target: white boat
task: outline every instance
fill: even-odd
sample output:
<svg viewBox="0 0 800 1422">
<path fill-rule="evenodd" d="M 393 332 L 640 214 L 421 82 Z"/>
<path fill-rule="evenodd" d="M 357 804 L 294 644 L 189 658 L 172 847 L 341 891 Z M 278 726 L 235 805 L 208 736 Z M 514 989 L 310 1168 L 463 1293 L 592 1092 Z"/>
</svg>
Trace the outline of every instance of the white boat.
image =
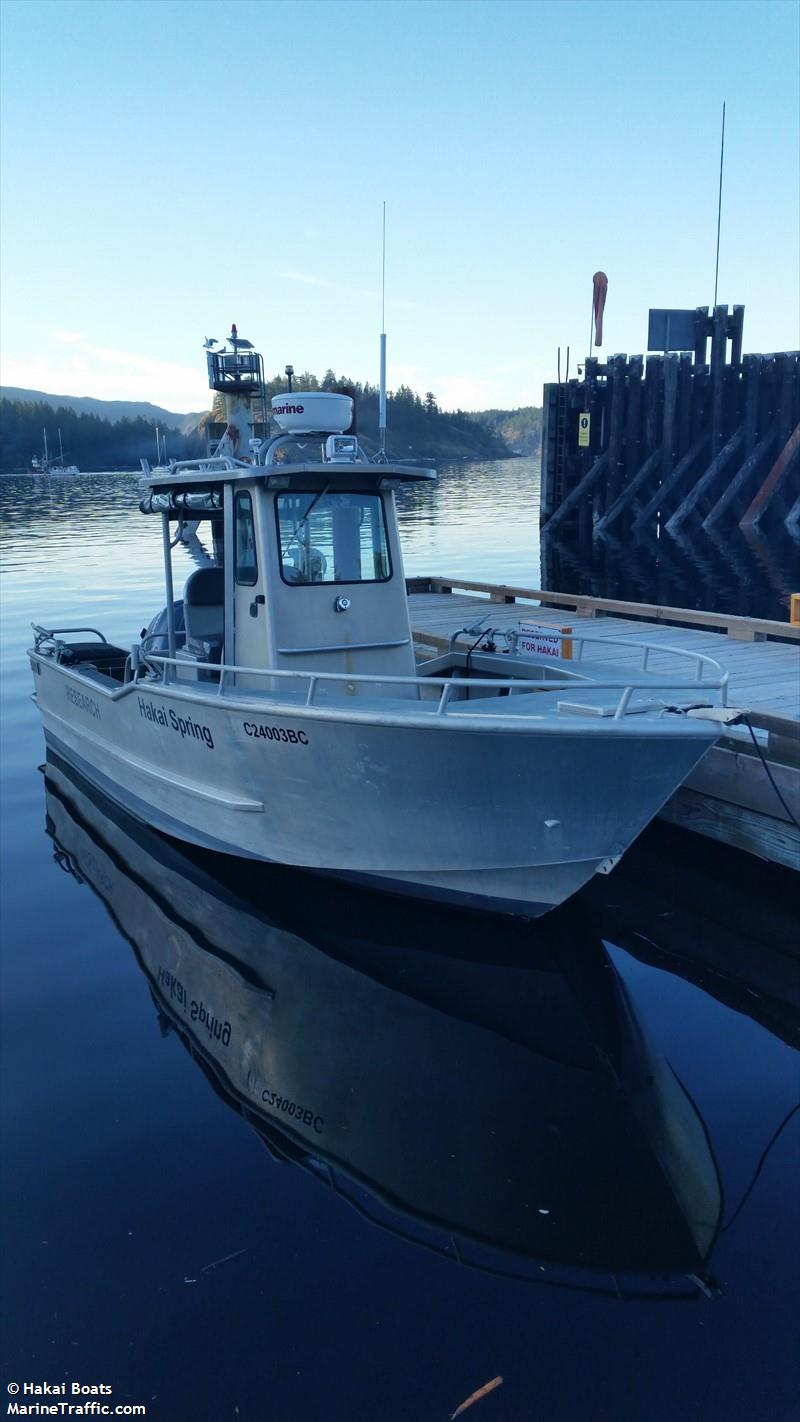
<svg viewBox="0 0 800 1422">
<path fill-rule="evenodd" d="M 734 713 L 725 710 L 726 679 L 717 663 L 692 653 L 685 678 L 652 674 L 644 647 L 640 673 L 580 659 L 521 653 L 513 637 L 505 652 L 477 649 L 478 635 L 420 666 L 416 665 L 393 493 L 399 481 L 432 481 L 434 471 L 367 459 L 353 430 L 353 401 L 343 394 L 293 391 L 272 400 L 277 435 L 253 439 L 256 409 L 265 402 L 262 359 L 234 330 L 228 346 L 208 351 L 210 386 L 226 395 L 228 427 L 213 456 L 151 472 L 141 510 L 161 519 L 167 608 L 129 649 L 110 645 L 95 628 L 36 627 L 30 657 L 47 743 L 130 812 L 178 839 L 251 859 L 293 865 L 400 893 L 537 916 L 565 900 L 595 873 L 609 869 L 689 773 Z M 171 529 L 188 519 L 209 521 L 215 561 L 195 569 L 174 602 Z"/>
<path fill-rule="evenodd" d="M 65 464 L 64 457 L 60 427 L 58 431 L 59 449 L 59 456 L 49 456 L 46 429 L 43 429 L 43 451 L 41 455 L 32 457 L 30 468 L 30 472 L 37 475 L 73 477 L 79 475 L 80 471 L 75 464 Z"/>
</svg>

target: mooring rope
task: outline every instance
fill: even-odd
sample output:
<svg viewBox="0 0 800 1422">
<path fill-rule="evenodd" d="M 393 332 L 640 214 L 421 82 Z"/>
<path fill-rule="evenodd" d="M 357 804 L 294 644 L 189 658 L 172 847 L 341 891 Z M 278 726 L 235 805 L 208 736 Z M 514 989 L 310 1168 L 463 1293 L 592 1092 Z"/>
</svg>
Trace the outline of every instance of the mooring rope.
<svg viewBox="0 0 800 1422">
<path fill-rule="evenodd" d="M 776 795 L 787 815 L 786 823 L 790 823 L 800 830 L 800 823 L 793 813 L 776 782 L 766 759 L 755 735 L 754 729 L 748 717 L 744 715 L 741 719 L 748 728 L 754 746 L 765 772 Z"/>
</svg>

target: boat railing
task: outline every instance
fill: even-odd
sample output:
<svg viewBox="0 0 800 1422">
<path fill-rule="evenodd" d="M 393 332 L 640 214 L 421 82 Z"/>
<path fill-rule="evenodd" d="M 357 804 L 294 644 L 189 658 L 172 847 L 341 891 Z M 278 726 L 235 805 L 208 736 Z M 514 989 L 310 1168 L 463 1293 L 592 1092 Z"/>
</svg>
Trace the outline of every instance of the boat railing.
<svg viewBox="0 0 800 1422">
<path fill-rule="evenodd" d="M 169 469 L 163 472 L 171 477 L 181 473 L 222 473 L 235 471 L 242 468 L 252 468 L 251 464 L 246 461 L 236 459 L 230 456 L 222 455 L 178 461 L 170 464 Z M 151 470 L 151 477 L 157 477 L 157 470 Z"/>
<path fill-rule="evenodd" d="M 713 668 L 720 677 L 724 675 L 722 665 L 715 659 L 690 649 L 657 643 L 641 642 L 624 642 L 624 650 L 633 650 L 642 653 L 640 669 L 643 673 L 648 670 L 651 654 L 660 654 L 689 660 L 695 663 L 698 681 L 703 682 L 705 667 Z M 617 653 L 621 650 L 619 644 L 608 638 L 571 634 L 573 650 L 573 660 L 584 661 L 585 645 L 600 645 Z"/>
<path fill-rule="evenodd" d="M 640 641 L 621 641 L 608 637 L 587 635 L 547 623 L 528 622 L 525 633 L 501 627 L 481 631 L 481 640 L 488 637 L 494 641 L 505 641 L 511 654 L 521 656 L 517 649 L 520 636 L 541 634 L 550 638 L 559 638 L 570 646 L 568 661 L 586 663 L 590 659 L 583 657 L 586 646 L 600 646 L 611 653 L 610 661 L 622 651 L 626 652 L 633 651 L 641 654 L 640 671 L 647 672 L 652 654 L 688 659 L 696 668 L 698 684 L 713 686 L 712 682 L 704 682 L 704 669 L 708 668 L 721 678 L 724 674 L 723 667 L 716 659 L 695 650 L 665 644 Z M 456 648 L 459 637 L 478 630 L 474 628 L 462 628 L 450 637 L 450 651 Z"/>
<path fill-rule="evenodd" d="M 42 646 L 49 642 L 56 646 L 58 645 L 58 639 L 66 635 L 73 635 L 79 633 L 89 633 L 98 638 L 100 643 L 107 645 L 107 639 L 101 631 L 93 627 L 85 626 L 65 627 L 48 629 L 32 622 L 31 626 L 34 633 L 34 647 L 36 651 L 41 650 Z"/>
<path fill-rule="evenodd" d="M 681 681 L 674 678 L 636 677 L 593 679 L 576 686 L 575 679 L 568 676 L 532 682 L 528 677 L 501 678 L 363 674 L 288 668 L 247 667 L 229 663 L 191 661 L 193 671 L 209 673 L 218 680 L 216 695 L 224 696 L 230 677 L 250 677 L 271 680 L 303 681 L 307 684 L 306 707 L 314 706 L 319 683 L 334 683 L 350 689 L 356 686 L 412 686 L 421 690 L 439 687 L 440 693 L 435 715 L 443 716 L 448 713 L 453 692 L 490 689 L 494 692 L 508 691 L 508 695 L 549 691 L 608 691 L 617 693 L 613 711 L 609 708 L 605 713 L 618 720 L 630 711 L 673 709 L 673 702 L 629 705 L 635 691 L 691 692 L 719 693 L 719 706 L 727 707 L 728 674 L 714 659 L 698 654 L 704 663 L 712 664 L 719 673 L 718 677 Z M 159 672 L 166 683 L 173 680 L 173 670 L 187 671 L 187 663 L 177 658 L 145 652 L 136 657 L 134 679 L 139 680 L 143 669 Z M 598 712 L 597 703 L 583 707 L 574 701 L 564 705 L 563 710 Z M 491 708 L 486 714 L 494 719 L 508 716 L 517 719 L 512 713 Z"/>
</svg>

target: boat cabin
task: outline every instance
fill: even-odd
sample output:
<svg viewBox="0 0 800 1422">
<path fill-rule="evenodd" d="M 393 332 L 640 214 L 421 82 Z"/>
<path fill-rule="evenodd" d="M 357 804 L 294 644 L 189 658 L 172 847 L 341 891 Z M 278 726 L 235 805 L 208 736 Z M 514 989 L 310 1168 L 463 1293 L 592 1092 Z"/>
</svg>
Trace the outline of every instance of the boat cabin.
<svg viewBox="0 0 800 1422">
<path fill-rule="evenodd" d="M 272 411 L 282 431 L 254 452 L 253 463 L 226 456 L 178 464 L 151 474 L 141 510 L 162 515 L 167 606 L 157 628 L 151 625 L 142 648 L 144 653 L 162 650 L 175 660 L 178 680 L 219 681 L 219 665 L 237 669 L 225 675 L 226 685 L 270 690 L 266 669 L 412 678 L 416 671 L 393 492 L 399 480 L 434 480 L 434 471 L 367 460 L 354 434 L 344 432 L 353 419 L 350 397 L 324 392 L 300 393 L 276 397 Z M 173 586 L 171 525 L 176 521 L 210 520 L 215 556 L 190 574 L 181 592 Z M 380 693 L 381 685 L 353 682 L 351 695 Z M 417 696 L 417 687 L 388 684 L 387 693 Z"/>
</svg>

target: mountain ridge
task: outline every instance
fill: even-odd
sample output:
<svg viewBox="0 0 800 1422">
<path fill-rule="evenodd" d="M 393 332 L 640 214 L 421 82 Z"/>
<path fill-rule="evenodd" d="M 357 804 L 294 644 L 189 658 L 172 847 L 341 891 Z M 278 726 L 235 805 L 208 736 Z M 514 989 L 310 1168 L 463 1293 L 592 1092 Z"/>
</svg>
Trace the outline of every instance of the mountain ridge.
<svg viewBox="0 0 800 1422">
<path fill-rule="evenodd" d="M 94 414 L 114 424 L 124 419 L 145 419 L 185 433 L 195 429 L 208 410 L 183 413 L 171 411 L 147 401 L 107 401 L 97 397 L 60 395 L 26 388 L 0 385 L 0 398 L 25 403 L 46 403 L 54 409 L 61 407 L 71 409 L 78 413 Z M 470 420 L 485 426 L 504 440 L 515 454 L 534 453 L 538 448 L 541 432 L 541 408 L 532 405 L 506 409 L 490 408 L 485 410 L 464 412 Z"/>
<path fill-rule="evenodd" d="M 51 420 L 60 427 L 66 460 L 86 469 L 137 467 L 143 457 L 153 459 L 157 425 L 169 441 L 168 457 L 180 459 L 204 457 L 208 448 L 208 434 L 224 429 L 224 413 L 216 396 L 211 411 L 180 413 L 143 401 L 107 401 L 94 397 L 61 396 L 19 387 L 0 387 L 0 467 L 4 473 L 24 472 L 39 449 L 43 424 L 53 442 Z M 397 390 L 388 392 L 388 452 L 390 457 L 415 458 L 436 463 L 450 460 L 499 459 L 537 453 L 541 437 L 541 410 L 532 406 L 513 411 L 492 410 L 487 412 L 443 411 L 430 390 L 422 397 L 403 383 Z M 309 371 L 297 376 L 296 390 L 345 389 L 355 397 L 359 432 L 368 455 L 378 448 L 379 393 L 376 386 L 354 382 L 329 370 L 321 380 Z M 285 392 L 285 378 L 278 374 L 265 383 L 265 398 Z"/>
<path fill-rule="evenodd" d="M 184 414 L 170 411 L 146 401 L 103 400 L 97 397 L 62 395 L 31 389 L 2 385 L 0 389 L 0 398 L 27 404 L 46 403 L 54 409 L 63 408 L 72 409 L 75 413 L 96 415 L 114 424 L 124 419 L 134 419 L 141 418 L 179 430 L 183 433 L 196 427 L 205 411 L 192 412 Z"/>
</svg>

